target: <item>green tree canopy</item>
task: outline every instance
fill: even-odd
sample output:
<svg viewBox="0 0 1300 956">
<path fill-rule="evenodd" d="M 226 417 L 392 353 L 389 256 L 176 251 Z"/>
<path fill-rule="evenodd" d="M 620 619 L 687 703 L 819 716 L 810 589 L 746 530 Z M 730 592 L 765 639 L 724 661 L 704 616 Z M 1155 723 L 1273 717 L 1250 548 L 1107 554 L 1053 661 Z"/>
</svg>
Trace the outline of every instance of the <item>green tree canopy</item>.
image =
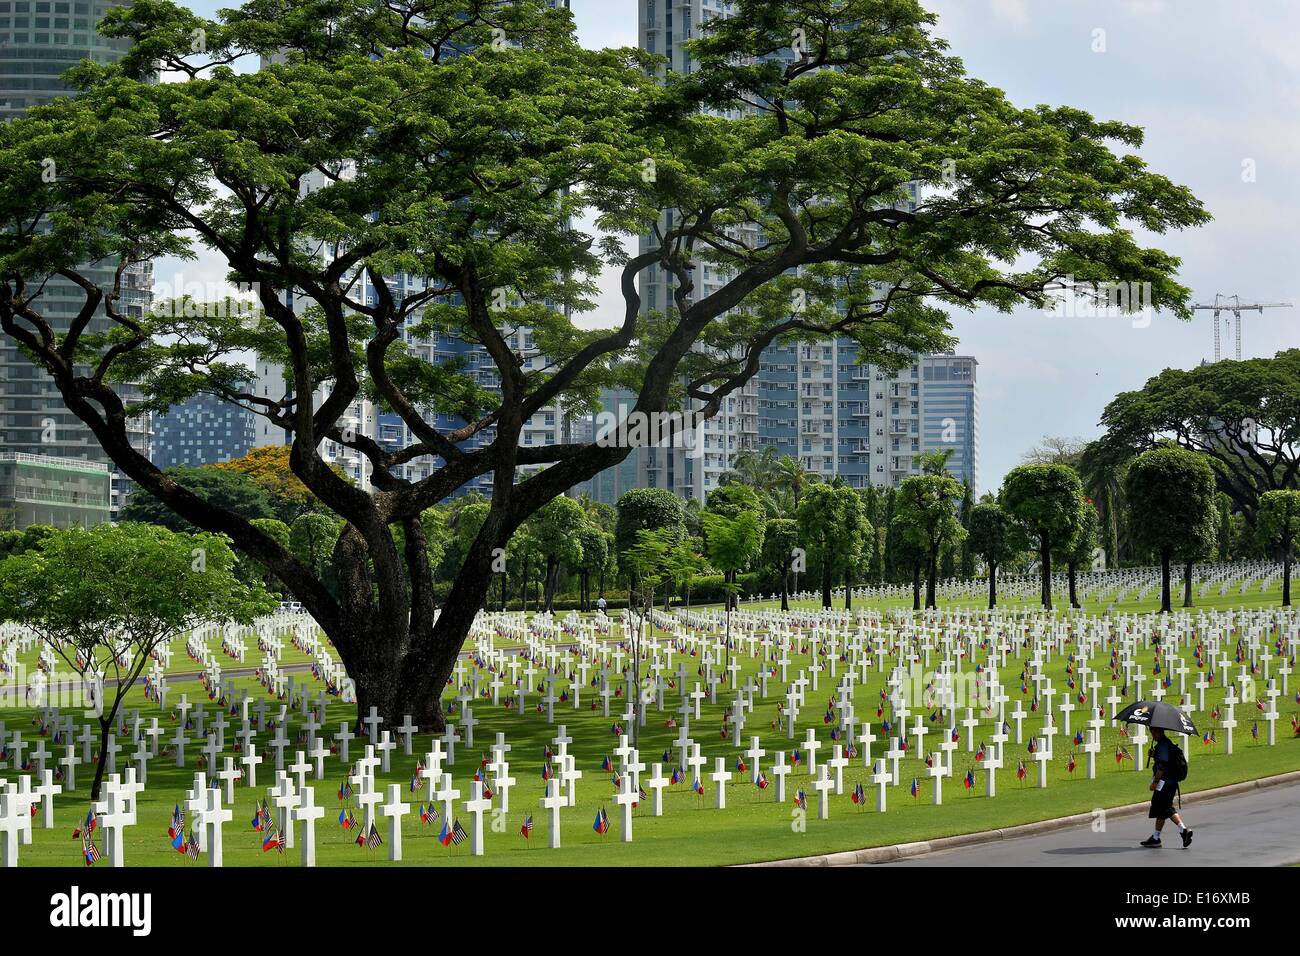
<svg viewBox="0 0 1300 956">
<path fill-rule="evenodd" d="M 872 530 L 863 516 L 861 498 L 850 487 L 825 484 L 813 484 L 804 491 L 797 515 L 800 539 L 810 561 L 820 567 L 823 606 L 830 607 L 833 576 L 836 571 L 853 568 L 860 556 L 862 547 Z"/>
<path fill-rule="evenodd" d="M 968 545 L 971 551 L 982 558 L 986 566 L 989 588 L 989 608 L 996 608 L 996 577 L 998 568 L 1003 562 L 1011 560 L 1025 548 L 1026 544 L 1023 527 L 996 502 L 982 502 L 973 506 L 970 513 Z"/>
<path fill-rule="evenodd" d="M 1054 551 L 1053 557 L 1066 565 L 1068 577 L 1069 597 L 1071 607 L 1080 608 L 1077 594 L 1076 583 L 1077 570 L 1081 567 L 1090 569 L 1099 544 L 1099 536 L 1100 524 L 1097 510 L 1091 499 L 1082 495 L 1079 504 L 1079 523 L 1074 535 L 1067 541 L 1060 544 Z"/>
<path fill-rule="evenodd" d="M 795 550 L 799 544 L 799 527 L 797 521 L 787 518 L 775 518 L 767 521 L 764 531 L 763 550 L 763 560 L 766 565 L 777 570 L 781 578 L 781 590 L 782 610 L 788 610 L 789 577 L 794 557 Z"/>
<path fill-rule="evenodd" d="M 341 529 L 341 522 L 328 514 L 307 512 L 296 518 L 290 527 L 289 545 L 296 558 L 312 569 L 321 580 L 326 580 L 332 557 Z"/>
<path fill-rule="evenodd" d="M 561 565 L 576 566 L 582 561 L 582 530 L 588 526 L 586 513 L 577 500 L 567 497 L 557 497 L 537 511 L 530 520 L 533 535 L 544 562 L 544 594 L 545 608 L 549 612 L 554 610 L 554 597 L 557 585 L 557 578 Z"/>
<path fill-rule="evenodd" d="M 645 488 L 630 490 L 621 496 L 617 504 L 617 518 L 615 530 L 615 541 L 620 563 L 627 570 L 631 570 L 632 566 L 623 561 L 623 556 L 639 543 L 639 532 L 644 530 L 663 531 L 670 537 L 679 538 L 685 534 L 685 510 L 681 499 L 667 489 Z"/>
<path fill-rule="evenodd" d="M 268 495 L 253 479 L 237 471 L 222 470 L 212 466 L 177 466 L 162 472 L 163 477 L 190 492 L 212 507 L 221 509 L 251 522 L 255 520 L 275 518 L 276 512 Z M 164 501 L 143 488 L 137 487 L 122 512 L 122 520 L 155 524 L 173 531 L 190 532 L 198 530 Z"/>
</svg>

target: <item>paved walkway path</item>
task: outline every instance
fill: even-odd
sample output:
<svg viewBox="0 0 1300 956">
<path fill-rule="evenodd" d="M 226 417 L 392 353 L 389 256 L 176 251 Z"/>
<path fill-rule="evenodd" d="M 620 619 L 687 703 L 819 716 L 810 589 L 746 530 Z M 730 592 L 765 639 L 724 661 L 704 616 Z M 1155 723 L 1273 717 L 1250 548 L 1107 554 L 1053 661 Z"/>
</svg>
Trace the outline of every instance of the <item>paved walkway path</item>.
<svg viewBox="0 0 1300 956">
<path fill-rule="evenodd" d="M 1183 866 L 1276 866 L 1300 863 L 1300 784 L 1275 786 L 1236 796 L 1197 800 L 1194 796 L 1184 797 L 1184 818 L 1195 834 L 1192 846 L 1184 851 L 1173 823 L 1166 823 L 1163 849 L 1150 851 L 1137 845 L 1152 832 L 1146 813 L 1116 816 L 1107 821 L 1106 832 L 1094 832 L 1086 825 L 1050 833 L 937 852 L 878 866 L 901 866 L 1101 866 L 1130 867 L 1138 865 Z"/>
</svg>

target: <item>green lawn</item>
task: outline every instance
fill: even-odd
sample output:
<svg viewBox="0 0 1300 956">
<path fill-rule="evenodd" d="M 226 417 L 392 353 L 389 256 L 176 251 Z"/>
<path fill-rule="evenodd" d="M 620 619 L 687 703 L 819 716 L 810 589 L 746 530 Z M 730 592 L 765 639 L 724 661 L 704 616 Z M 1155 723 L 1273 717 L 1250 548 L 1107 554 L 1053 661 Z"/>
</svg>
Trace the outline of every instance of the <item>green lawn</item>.
<svg viewBox="0 0 1300 956">
<path fill-rule="evenodd" d="M 476 747 L 458 746 L 453 773 L 463 801 L 470 796 L 471 775 L 498 731 L 511 743 L 511 812 L 492 825 L 487 821 L 486 857 L 471 859 L 467 845 L 451 850 L 437 843 L 438 826 L 421 826 L 414 812 L 419 799 L 406 790 L 416 759 L 394 756 L 393 773 L 378 775 L 380 788 L 398 782 L 413 806 L 404 826 L 405 863 L 413 865 L 689 865 L 741 863 L 912 841 L 1013 825 L 1143 800 L 1148 776 L 1112 758 L 1122 740 L 1112 726 L 1104 731 L 1096 781 L 1087 780 L 1082 752 L 1075 773 L 1067 774 L 1066 761 L 1075 748 L 1059 734 L 1047 789 L 1037 789 L 1037 769 L 1022 746 L 1007 742 L 995 800 L 985 798 L 983 771 L 969 793 L 960 780 L 975 761 L 960 748 L 954 755 L 954 776 L 944 780 L 944 806 L 931 806 L 931 784 L 918 755 L 910 754 L 901 767 L 902 787 L 889 789 L 887 814 L 875 813 L 875 793 L 858 758 L 845 772 L 844 795 L 831 797 L 830 820 L 816 820 L 816 797 L 806 771 L 789 776 L 786 803 L 774 803 L 774 786 L 762 792 L 748 782 L 749 774 L 736 774 L 728 787 L 726 811 L 714 810 L 714 784 L 705 777 L 706 796 L 692 794 L 689 780 L 665 792 L 665 817 L 651 818 L 648 802 L 636 810 L 633 845 L 620 843 L 621 810 L 612 800 L 613 786 L 599 764 L 618 742 L 607 719 L 589 708 L 591 688 L 584 688 L 581 709 L 557 703 L 556 722 L 566 724 L 583 777 L 578 786 L 578 806 L 563 812 L 563 849 L 546 849 L 549 814 L 541 809 L 543 747 L 557 731 L 532 709 L 538 697 L 532 693 L 524 716 L 481 699 L 475 706 Z M 1225 757 L 1222 745 L 1190 740 L 1191 775 L 1184 789 L 1190 791 L 1300 769 L 1300 740 L 1292 737 L 1290 723 L 1298 681 L 1293 681 L 1290 695 L 1282 700 L 1277 747 L 1265 746 L 1266 724 L 1259 721 L 1260 742 L 1251 740 L 1252 709 L 1239 706 L 1235 755 Z M 149 788 L 141 797 L 137 825 L 126 832 L 127 865 L 200 866 L 172 850 L 166 831 L 172 809 L 192 782 L 195 747 L 183 771 L 167 756 L 150 763 Z M 19 850 L 23 865 L 81 865 L 80 844 L 70 833 L 85 813 L 91 767 L 78 767 L 79 791 L 56 799 L 56 829 L 34 831 L 34 844 Z M 298 851 L 262 854 L 261 836 L 250 828 L 255 799 L 261 799 L 274 778 L 270 756 L 258 771 L 258 790 L 237 787 L 233 822 L 224 829 L 226 865 L 297 866 Z M 328 809 L 317 830 L 319 865 L 365 865 L 386 860 L 385 849 L 365 850 L 353 844 L 356 834 L 339 828 L 336 792 L 345 772 L 336 758 L 329 759 L 326 780 L 316 783 L 316 801 Z M 783 732 L 771 728 L 784 690 L 775 679 L 747 722 L 744 738 L 759 733 L 768 752 L 762 767 L 770 769 L 773 751 L 794 748 Z M 701 721 L 692 723 L 692 735 L 710 761 L 721 755 L 734 773 L 737 753 L 719 733 L 726 694 L 720 691 L 716 707 L 704 702 Z M 818 762 L 831 755 L 822 705 L 832 697 L 833 682 L 826 672 L 797 721 L 797 740 L 814 727 L 822 743 Z M 659 759 L 679 733 L 664 726 L 678 699 L 670 689 L 665 714 L 652 711 L 641 741 L 641 759 L 649 765 Z M 875 710 L 883 680 L 875 673 L 854 699 L 858 716 L 870 719 L 877 737 L 883 737 Z M 1009 660 L 1001 679 L 1013 702 L 1018 698 L 1019 660 Z M 4 714 L 9 728 L 27 733 L 35 715 L 21 709 Z M 809 812 L 801 828 L 793 811 L 792 796 L 801 785 L 807 789 Z M 1065 660 L 1058 657 L 1045 669 L 1058 690 L 1066 690 Z M 135 692 L 131 704 L 171 728 L 174 722 Z M 333 725 L 352 716 L 352 709 L 331 698 L 327 717 Z M 593 831 L 592 820 L 601 806 L 610 814 L 611 830 L 602 837 Z M 175 682 L 172 701 L 185 691 L 193 701 L 205 696 L 199 684 Z M 868 809 L 857 808 L 848 796 L 857 782 L 864 781 Z M 533 813 L 535 826 L 531 842 L 518 833 L 525 813 Z M 1026 740 L 1041 722 L 1041 712 L 1024 721 Z M 993 716 L 985 716 L 975 739 L 993 733 Z M 1014 765 L 1024 758 L 1028 779 L 1017 783 Z M 758 662 L 744 657 L 742 678 L 756 671 Z M 809 661 L 803 654 L 793 657 L 792 677 Z M 250 679 L 239 680 L 254 696 L 264 691 Z M 1217 687 L 1207 695 L 1207 710 L 1223 696 Z M 919 777 L 921 794 L 912 799 L 908 784 Z M 418 736 L 415 751 L 423 754 L 429 737 Z M 469 813 L 457 809 L 463 827 L 470 828 Z M 1146 652 L 1139 659 L 1149 673 L 1152 657 Z M 1198 727 L 1210 724 L 1208 714 L 1197 714 Z M 938 743 L 937 731 L 926 738 L 927 749 Z M 1075 710 L 1075 728 L 1086 716 Z M 886 749 L 878 739 L 873 757 Z M 619 697 L 610 713 L 624 709 Z M 360 755 L 354 740 L 352 759 Z"/>
</svg>

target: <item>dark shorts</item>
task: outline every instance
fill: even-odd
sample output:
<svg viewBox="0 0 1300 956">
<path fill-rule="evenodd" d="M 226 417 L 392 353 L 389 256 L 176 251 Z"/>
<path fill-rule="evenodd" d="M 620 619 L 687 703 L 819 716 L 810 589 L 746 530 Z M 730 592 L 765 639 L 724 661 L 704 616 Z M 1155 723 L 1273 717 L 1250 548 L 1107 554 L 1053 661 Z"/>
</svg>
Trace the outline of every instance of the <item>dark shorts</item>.
<svg viewBox="0 0 1300 956">
<path fill-rule="evenodd" d="M 1167 782 L 1162 790 L 1152 792 L 1151 806 L 1149 812 L 1149 819 L 1167 819 L 1175 813 L 1174 802 L 1178 789 L 1176 785 Z"/>
</svg>

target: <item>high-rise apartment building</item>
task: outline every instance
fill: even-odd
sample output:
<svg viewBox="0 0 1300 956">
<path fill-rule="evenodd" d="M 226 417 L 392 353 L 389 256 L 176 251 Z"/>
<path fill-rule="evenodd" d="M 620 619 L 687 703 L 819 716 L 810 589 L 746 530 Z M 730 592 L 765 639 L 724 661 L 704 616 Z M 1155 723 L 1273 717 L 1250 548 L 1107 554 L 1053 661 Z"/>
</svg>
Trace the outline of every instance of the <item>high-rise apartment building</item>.
<svg viewBox="0 0 1300 956">
<path fill-rule="evenodd" d="M 0 122 L 19 117 L 31 108 L 71 92 L 59 77 L 83 58 L 106 64 L 124 54 L 127 42 L 102 37 L 94 27 L 109 9 L 118 5 L 114 0 L 0 0 Z M 69 411 L 47 373 L 27 360 L 10 337 L 0 337 L 0 451 L 106 463 L 112 470 L 111 514 L 116 517 L 129 494 L 130 482 L 116 470 L 88 427 Z M 56 330 L 65 330 L 84 302 L 84 292 L 75 284 L 56 276 L 47 281 L 36 305 Z M 137 318 L 149 309 L 153 272 L 147 263 L 129 268 L 118 308 Z M 152 422 L 148 414 L 132 419 L 129 432 L 133 447 L 147 456 L 151 454 Z M 102 288 L 111 288 L 117 262 L 83 264 L 79 271 Z M 102 313 L 91 323 L 90 332 L 103 332 L 111 321 Z M 134 397 L 128 386 L 120 392 L 128 402 Z"/>
</svg>

